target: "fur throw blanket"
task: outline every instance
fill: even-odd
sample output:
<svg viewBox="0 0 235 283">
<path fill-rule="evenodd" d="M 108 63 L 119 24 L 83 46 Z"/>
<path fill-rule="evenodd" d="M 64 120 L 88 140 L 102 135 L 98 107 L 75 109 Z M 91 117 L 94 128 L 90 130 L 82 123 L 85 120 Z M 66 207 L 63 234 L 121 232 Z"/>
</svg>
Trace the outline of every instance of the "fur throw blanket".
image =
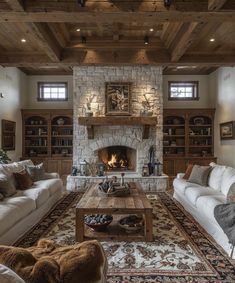
<svg viewBox="0 0 235 283">
<path fill-rule="evenodd" d="M 0 263 L 7 266 L 18 274 L 27 283 L 102 283 L 106 282 L 107 262 L 103 249 L 100 243 L 96 240 L 83 242 L 79 244 L 68 246 L 61 246 L 55 243 L 54 241 L 46 239 L 41 239 L 37 245 L 26 249 L 22 248 L 6 246 L 0 246 Z"/>
</svg>

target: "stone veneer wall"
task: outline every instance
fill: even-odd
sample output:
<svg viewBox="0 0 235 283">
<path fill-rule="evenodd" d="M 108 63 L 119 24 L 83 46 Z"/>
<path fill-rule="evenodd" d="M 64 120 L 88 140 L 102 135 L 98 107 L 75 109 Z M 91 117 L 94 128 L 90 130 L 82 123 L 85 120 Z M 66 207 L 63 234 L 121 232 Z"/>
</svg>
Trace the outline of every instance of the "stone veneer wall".
<svg viewBox="0 0 235 283">
<path fill-rule="evenodd" d="M 98 66 L 83 66 L 74 68 L 74 141 L 73 145 L 74 149 L 73 161 L 74 165 L 78 165 L 81 160 L 85 159 L 90 162 L 97 161 L 97 150 L 104 147 L 112 145 L 119 145 L 128 146 L 137 150 L 137 172 L 141 174 L 142 166 L 149 161 L 148 154 L 149 147 L 153 144 L 156 148 L 156 157 L 162 162 L 162 137 L 163 139 L 162 126 L 163 98 L 162 89 L 162 68 L 153 66 L 124 66 L 120 67 Z M 151 127 L 149 139 L 142 140 L 142 126 L 95 126 L 95 138 L 92 140 L 88 140 L 86 128 L 78 124 L 77 116 L 84 116 L 84 109 L 88 96 L 94 96 L 91 106 L 95 113 L 99 106 L 100 115 L 104 115 L 105 111 L 105 82 L 132 82 L 132 105 L 132 116 L 139 116 L 142 108 L 143 94 L 149 92 L 153 103 L 153 114 L 158 117 L 158 125 Z"/>
</svg>

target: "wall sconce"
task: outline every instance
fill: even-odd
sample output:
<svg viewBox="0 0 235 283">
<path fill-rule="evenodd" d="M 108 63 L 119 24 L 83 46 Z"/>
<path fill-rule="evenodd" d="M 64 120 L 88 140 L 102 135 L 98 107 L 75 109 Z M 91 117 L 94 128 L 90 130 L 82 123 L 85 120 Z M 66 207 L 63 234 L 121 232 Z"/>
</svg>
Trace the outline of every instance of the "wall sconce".
<svg viewBox="0 0 235 283">
<path fill-rule="evenodd" d="M 147 45 L 149 44 L 149 38 L 150 37 L 146 36 L 144 38 L 144 44 Z"/>
<path fill-rule="evenodd" d="M 85 0 L 78 0 L 78 3 L 81 7 L 85 7 Z"/>
<path fill-rule="evenodd" d="M 3 93 L 0 93 L 0 98 L 4 98 L 4 97 Z"/>
<path fill-rule="evenodd" d="M 171 5 L 173 1 L 171 0 L 164 0 L 164 5 L 166 8 L 170 8 Z"/>
</svg>

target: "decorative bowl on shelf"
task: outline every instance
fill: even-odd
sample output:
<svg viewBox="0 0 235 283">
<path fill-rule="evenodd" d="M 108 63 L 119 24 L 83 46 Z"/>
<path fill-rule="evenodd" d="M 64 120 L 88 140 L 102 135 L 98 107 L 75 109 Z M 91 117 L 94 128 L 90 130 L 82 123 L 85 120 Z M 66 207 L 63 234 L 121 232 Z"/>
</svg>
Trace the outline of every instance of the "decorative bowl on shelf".
<svg viewBox="0 0 235 283">
<path fill-rule="evenodd" d="M 57 121 L 57 124 L 60 125 L 64 125 L 65 121 L 63 118 L 59 118 Z"/>
<path fill-rule="evenodd" d="M 144 227 L 144 221 L 142 215 L 138 215 L 134 214 L 135 215 L 130 215 L 122 218 L 118 221 L 118 225 L 123 229 L 126 230 L 127 233 L 131 233 L 136 232 L 140 230 Z"/>
<path fill-rule="evenodd" d="M 84 221 L 86 225 L 92 229 L 97 232 L 100 232 L 105 231 L 106 227 L 111 223 L 113 219 L 112 215 L 102 214 L 93 214 L 91 215 L 86 215 Z"/>
</svg>

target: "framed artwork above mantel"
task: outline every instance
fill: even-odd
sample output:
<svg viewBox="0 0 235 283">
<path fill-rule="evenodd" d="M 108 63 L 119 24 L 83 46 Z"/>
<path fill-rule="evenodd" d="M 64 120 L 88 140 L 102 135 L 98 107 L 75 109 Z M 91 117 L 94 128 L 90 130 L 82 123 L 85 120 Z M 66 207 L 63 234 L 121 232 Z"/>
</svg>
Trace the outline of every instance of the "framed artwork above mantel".
<svg viewBox="0 0 235 283">
<path fill-rule="evenodd" d="M 106 82 L 105 99 L 105 115 L 110 116 L 126 116 L 131 115 L 131 83 L 127 82 L 108 82 L 107 84 Z"/>
<path fill-rule="evenodd" d="M 8 151 L 15 150 L 15 138 L 16 122 L 2 119 L 2 149 Z"/>
</svg>

